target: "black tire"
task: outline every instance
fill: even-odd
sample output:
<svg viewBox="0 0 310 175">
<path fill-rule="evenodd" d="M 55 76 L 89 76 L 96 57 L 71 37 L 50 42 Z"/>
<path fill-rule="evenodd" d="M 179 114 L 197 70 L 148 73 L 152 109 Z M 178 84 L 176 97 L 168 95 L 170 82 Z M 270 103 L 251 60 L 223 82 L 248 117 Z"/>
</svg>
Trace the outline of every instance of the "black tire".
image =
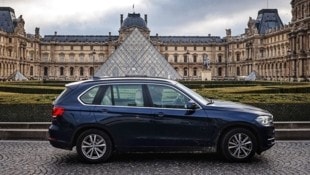
<svg viewBox="0 0 310 175">
<path fill-rule="evenodd" d="M 112 153 L 112 143 L 110 137 L 104 132 L 100 130 L 95 129 L 85 130 L 82 134 L 80 134 L 77 140 L 76 147 L 77 152 L 81 158 L 85 161 L 89 163 L 95 163 L 104 162 L 108 160 Z"/>
<path fill-rule="evenodd" d="M 220 150 L 224 158 L 229 161 L 238 162 L 242 162 L 249 161 L 255 154 L 257 147 L 257 142 L 255 137 L 253 133 L 250 131 L 246 129 L 242 128 L 235 128 L 228 131 L 228 132 L 223 135 L 220 145 Z"/>
</svg>

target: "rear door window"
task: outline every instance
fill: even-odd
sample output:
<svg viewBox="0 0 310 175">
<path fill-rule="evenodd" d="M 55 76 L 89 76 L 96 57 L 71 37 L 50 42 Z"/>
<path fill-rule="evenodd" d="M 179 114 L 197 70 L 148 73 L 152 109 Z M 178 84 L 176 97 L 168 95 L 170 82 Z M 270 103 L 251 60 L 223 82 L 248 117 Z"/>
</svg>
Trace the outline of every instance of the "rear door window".
<svg viewBox="0 0 310 175">
<path fill-rule="evenodd" d="M 144 100 L 143 96 L 142 85 L 140 84 L 122 84 L 118 85 L 113 85 L 113 89 L 114 105 L 117 106 L 140 106 L 140 107 L 144 106 Z"/>
</svg>

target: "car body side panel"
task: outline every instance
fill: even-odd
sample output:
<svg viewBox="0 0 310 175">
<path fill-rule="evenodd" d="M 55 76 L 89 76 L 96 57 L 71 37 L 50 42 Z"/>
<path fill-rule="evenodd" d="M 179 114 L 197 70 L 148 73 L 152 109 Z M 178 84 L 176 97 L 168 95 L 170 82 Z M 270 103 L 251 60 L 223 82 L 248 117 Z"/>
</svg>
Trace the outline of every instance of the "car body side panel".
<svg viewBox="0 0 310 175">
<path fill-rule="evenodd" d="M 199 147 L 210 146 L 210 139 L 214 133 L 213 128 L 211 124 L 212 121 L 207 118 L 204 110 L 200 109 L 196 110 L 174 109 L 163 109 L 159 108 L 157 109 L 153 109 L 154 116 L 152 119 L 155 128 L 156 134 L 155 140 L 156 145 L 153 146 L 166 147 L 164 146 L 171 147 L 175 146 L 178 147 Z"/>
<path fill-rule="evenodd" d="M 138 147 L 149 146 L 153 144 L 153 138 L 155 133 L 153 125 L 151 121 L 152 115 L 151 111 L 147 108 L 131 107 L 123 107 L 101 106 L 97 106 L 94 111 L 94 115 L 98 123 L 108 129 L 109 132 L 111 133 L 116 147 Z"/>
</svg>

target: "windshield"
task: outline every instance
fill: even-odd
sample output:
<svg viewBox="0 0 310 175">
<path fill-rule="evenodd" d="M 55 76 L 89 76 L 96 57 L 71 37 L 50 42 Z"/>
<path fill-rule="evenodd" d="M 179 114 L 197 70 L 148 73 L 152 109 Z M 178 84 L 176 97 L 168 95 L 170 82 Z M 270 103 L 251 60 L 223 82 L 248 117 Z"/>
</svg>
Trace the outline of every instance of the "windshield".
<svg viewBox="0 0 310 175">
<path fill-rule="evenodd" d="M 194 91 L 190 89 L 182 84 L 178 83 L 176 83 L 176 86 L 182 89 L 187 92 L 187 93 L 193 97 L 201 103 L 205 105 L 206 105 L 213 102 L 212 101 L 211 99 L 205 98 L 200 95 Z"/>
</svg>

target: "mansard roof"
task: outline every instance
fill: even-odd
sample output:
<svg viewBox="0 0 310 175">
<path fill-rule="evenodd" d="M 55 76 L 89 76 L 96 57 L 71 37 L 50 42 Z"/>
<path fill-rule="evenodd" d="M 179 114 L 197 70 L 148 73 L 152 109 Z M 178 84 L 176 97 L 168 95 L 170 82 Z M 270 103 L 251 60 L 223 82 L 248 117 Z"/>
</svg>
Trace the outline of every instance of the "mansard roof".
<svg viewBox="0 0 310 175">
<path fill-rule="evenodd" d="M 13 9 L 9 7 L 0 7 L 0 30 L 4 31 L 8 33 L 13 33 L 14 31 L 14 30 L 15 24 L 14 26 L 15 15 L 14 9 Z"/>
<path fill-rule="evenodd" d="M 99 42 L 97 43 L 107 42 L 111 40 L 117 40 L 118 38 L 118 36 L 112 35 L 114 36 L 104 35 L 45 35 L 44 38 L 41 39 L 42 42 Z"/>
<path fill-rule="evenodd" d="M 119 36 L 113 35 L 114 36 L 104 35 L 46 35 L 40 40 L 43 42 L 97 42 L 101 43 L 103 42 L 107 42 L 111 40 L 117 40 Z M 163 43 L 173 43 L 182 44 L 182 43 L 186 44 L 190 43 L 197 44 L 218 43 L 220 43 L 224 42 L 224 40 L 217 36 L 150 36 L 151 40 L 158 40 Z"/>
<path fill-rule="evenodd" d="M 268 32 L 268 30 L 273 29 L 279 28 L 283 27 L 283 23 L 282 23 L 281 19 L 278 14 L 278 10 L 276 9 L 263 9 L 259 11 L 258 14 L 256 22 L 256 26 L 259 34 L 264 34 Z"/>
<path fill-rule="evenodd" d="M 164 43 L 176 43 L 180 44 L 182 43 L 187 44 L 189 43 L 198 44 L 217 43 L 221 43 L 225 41 L 224 40 L 217 36 L 158 36 L 159 41 L 163 42 Z M 157 36 L 151 36 L 151 39 L 156 39 Z"/>
</svg>

